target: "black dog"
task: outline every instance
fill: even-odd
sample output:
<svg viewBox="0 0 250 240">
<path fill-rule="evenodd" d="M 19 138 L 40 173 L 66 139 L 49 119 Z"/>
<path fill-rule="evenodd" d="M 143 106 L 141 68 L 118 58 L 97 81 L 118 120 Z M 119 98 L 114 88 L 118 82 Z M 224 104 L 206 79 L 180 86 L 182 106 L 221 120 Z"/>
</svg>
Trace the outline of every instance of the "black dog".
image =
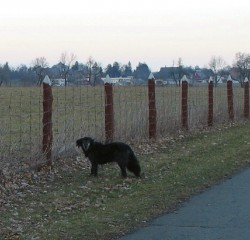
<svg viewBox="0 0 250 240">
<path fill-rule="evenodd" d="M 90 160 L 91 164 L 91 175 L 97 176 L 98 168 L 98 164 L 105 164 L 109 162 L 117 162 L 121 170 L 121 174 L 125 179 L 127 176 L 126 169 L 134 173 L 136 177 L 140 177 L 141 168 L 137 159 L 134 153 L 131 148 L 127 144 L 119 142 L 115 142 L 107 144 L 103 144 L 99 142 L 95 142 L 92 138 L 88 137 L 83 137 L 85 138 L 78 139 L 76 142 L 77 147 L 81 147 L 86 157 Z"/>
</svg>

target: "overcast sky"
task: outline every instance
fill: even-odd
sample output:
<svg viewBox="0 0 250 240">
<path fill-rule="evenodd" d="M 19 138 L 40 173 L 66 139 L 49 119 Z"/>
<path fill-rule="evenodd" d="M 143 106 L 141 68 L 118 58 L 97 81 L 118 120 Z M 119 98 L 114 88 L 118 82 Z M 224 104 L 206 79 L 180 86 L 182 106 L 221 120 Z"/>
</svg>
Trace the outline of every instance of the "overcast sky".
<svg viewBox="0 0 250 240">
<path fill-rule="evenodd" d="M 85 63 L 90 55 L 105 68 L 108 63 L 118 62 L 125 65 L 130 60 L 134 69 L 140 62 L 146 62 L 152 71 L 157 71 L 163 66 L 171 66 L 174 59 L 177 63 L 178 57 L 182 58 L 184 65 L 201 66 L 207 65 L 212 56 L 220 56 L 231 66 L 237 52 L 250 53 L 250 0 L 244 0 L 231 1 L 225 0 L 181 0 L 177 1 L 163 0 L 128 0 L 124 1 L 116 0 L 73 0 L 69 1 L 49 0 L 38 1 L 30 0 L 5 0 L 1 2 L 0 15 L 0 65 L 8 61 L 10 66 L 16 66 L 23 63 L 29 65 L 37 57 L 45 57 L 50 65 L 58 63 L 62 52 L 73 53 L 77 55 L 77 61 Z"/>
</svg>

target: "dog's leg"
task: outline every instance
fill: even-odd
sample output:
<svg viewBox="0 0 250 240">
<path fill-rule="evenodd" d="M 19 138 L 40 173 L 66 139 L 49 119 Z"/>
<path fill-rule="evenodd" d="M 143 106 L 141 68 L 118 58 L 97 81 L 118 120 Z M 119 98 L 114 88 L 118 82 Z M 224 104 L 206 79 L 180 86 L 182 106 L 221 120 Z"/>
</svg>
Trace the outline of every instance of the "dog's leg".
<svg viewBox="0 0 250 240">
<path fill-rule="evenodd" d="M 127 175 L 126 168 L 121 168 L 121 173 L 123 178 L 127 178 Z"/>
<path fill-rule="evenodd" d="M 141 169 L 138 161 L 136 157 L 132 151 L 131 150 L 131 154 L 130 154 L 127 166 L 127 168 L 129 171 L 134 173 L 134 174 L 137 178 L 141 177 L 140 172 L 141 174 Z"/>
<path fill-rule="evenodd" d="M 121 170 L 121 174 L 123 178 L 127 178 L 127 175 L 126 168 L 125 164 L 124 164 L 120 162 L 118 162 L 118 164 Z"/>
<path fill-rule="evenodd" d="M 93 163 L 92 161 L 91 170 L 91 175 L 97 176 L 98 170 L 98 164 L 97 163 Z"/>
</svg>

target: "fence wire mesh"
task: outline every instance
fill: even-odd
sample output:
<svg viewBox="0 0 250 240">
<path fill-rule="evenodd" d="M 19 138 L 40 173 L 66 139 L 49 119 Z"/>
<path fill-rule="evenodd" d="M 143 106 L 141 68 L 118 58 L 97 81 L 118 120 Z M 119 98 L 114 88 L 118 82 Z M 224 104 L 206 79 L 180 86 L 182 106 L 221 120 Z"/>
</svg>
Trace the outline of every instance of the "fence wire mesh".
<svg viewBox="0 0 250 240">
<path fill-rule="evenodd" d="M 44 156 L 42 152 L 42 137 L 43 99 L 42 88 L 0 88 L 0 119 L 1 123 L 0 134 L 0 169 L 8 167 L 17 170 L 30 166 L 44 160 Z M 90 136 L 100 141 L 105 141 L 105 92 L 103 86 L 89 87 L 91 86 L 82 86 L 80 87 L 53 87 L 53 112 L 52 116 L 53 136 L 53 157 L 57 158 L 69 156 L 76 154 L 75 145 L 75 139 L 85 136 Z M 148 90 L 147 86 L 113 86 L 114 118 L 114 140 L 125 141 L 143 141 L 148 138 L 148 116 L 149 112 L 148 105 Z M 162 87 L 156 86 L 155 92 L 156 98 L 156 112 L 157 125 L 156 134 L 157 138 L 172 136 L 181 130 L 181 87 Z M 208 86 L 188 87 L 188 125 L 190 131 L 202 128 L 207 127 L 208 111 Z M 215 125 L 223 124 L 229 121 L 227 101 L 227 90 L 226 86 L 214 88 L 214 117 L 213 121 Z M 235 121 L 244 120 L 244 89 L 234 85 L 233 90 L 234 109 Z"/>
</svg>

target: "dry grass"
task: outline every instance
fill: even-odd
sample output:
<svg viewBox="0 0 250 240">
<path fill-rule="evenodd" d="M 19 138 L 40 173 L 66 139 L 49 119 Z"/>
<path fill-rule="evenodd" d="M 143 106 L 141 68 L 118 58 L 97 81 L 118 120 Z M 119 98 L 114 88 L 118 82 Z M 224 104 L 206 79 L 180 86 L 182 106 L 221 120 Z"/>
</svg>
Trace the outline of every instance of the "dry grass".
<svg viewBox="0 0 250 240">
<path fill-rule="evenodd" d="M 172 139 L 171 144 L 162 142 L 155 153 L 139 155 L 139 159 L 145 176 L 142 180 L 131 177 L 125 180 L 120 177 L 119 169 L 114 165 L 106 165 L 100 168 L 99 177 L 95 178 L 89 176 L 89 167 L 87 163 L 81 156 L 67 160 L 56 162 L 53 171 L 49 172 L 43 171 L 39 173 L 29 173 L 21 176 L 20 181 L 10 184 L 0 199 L 0 238 L 7 239 L 93 239 L 114 239 L 144 224 L 150 219 L 163 213 L 174 210 L 179 203 L 188 199 L 191 195 L 196 194 L 210 186 L 217 183 L 238 170 L 249 165 L 250 124 L 244 125 L 202 134 L 176 141 Z"/>
<path fill-rule="evenodd" d="M 1 112 L 0 119 L 1 123 L 0 138 L 0 168 L 7 164 L 12 164 L 16 168 L 40 161 L 43 157 L 41 153 L 42 131 L 42 88 L 0 88 Z M 54 137 L 53 148 L 54 157 L 68 156 L 75 153 L 74 145 L 75 141 L 78 137 L 88 135 L 102 141 L 104 140 L 104 116 L 105 96 L 103 87 L 70 87 L 64 88 L 53 88 L 53 133 Z M 115 134 L 113 139 L 124 141 L 138 141 L 147 139 L 148 133 L 148 98 L 147 87 L 132 87 L 114 87 Z M 180 115 L 181 89 L 178 87 L 156 87 L 157 123 L 157 135 L 159 138 L 169 136 L 173 136 L 181 130 Z M 206 127 L 207 123 L 207 87 L 190 87 L 188 96 L 189 108 L 189 127 L 190 131 Z M 227 106 L 226 87 L 217 87 L 214 92 L 215 98 L 214 105 L 214 121 L 215 125 L 223 124 L 228 121 Z M 234 88 L 235 112 L 235 117 L 236 121 L 242 119 L 243 109 L 243 89 L 236 87 Z"/>
</svg>

